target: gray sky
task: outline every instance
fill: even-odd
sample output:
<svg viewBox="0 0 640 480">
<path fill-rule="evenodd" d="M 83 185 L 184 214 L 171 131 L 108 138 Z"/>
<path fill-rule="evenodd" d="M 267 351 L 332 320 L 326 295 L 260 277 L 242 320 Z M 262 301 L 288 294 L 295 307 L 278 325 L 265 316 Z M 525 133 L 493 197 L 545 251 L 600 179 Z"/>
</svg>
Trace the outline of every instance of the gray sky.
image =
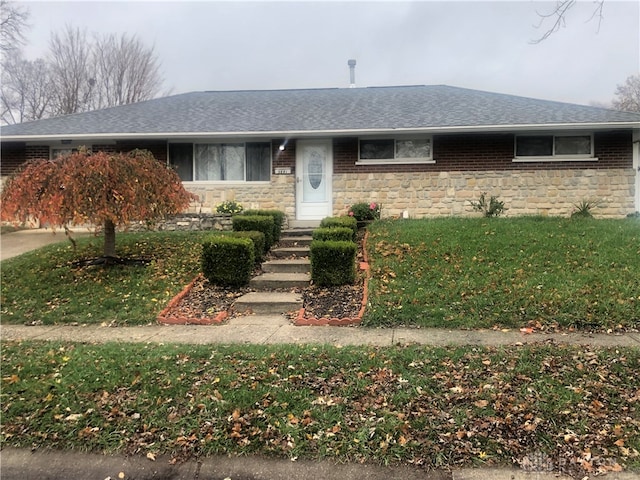
<svg viewBox="0 0 640 480">
<path fill-rule="evenodd" d="M 556 2 L 518 1 L 449 1 L 377 2 L 299 1 L 195 1 L 87 1 L 82 2 L 24 1 L 31 14 L 25 54 L 30 59 L 45 55 L 51 31 L 70 25 L 85 28 L 88 33 L 134 33 L 148 45 L 153 45 L 160 61 L 167 91 L 178 93 L 201 90 L 271 89 L 345 87 L 349 85 L 348 58 L 357 59 L 356 82 L 358 87 L 391 85 L 442 84 L 575 103 L 610 102 L 617 86 L 629 76 L 640 72 L 640 2 L 605 0 L 602 22 L 590 20 L 594 7 L 593 1 L 580 1 L 569 13 L 565 27 L 540 44 L 532 44 L 546 29 L 536 27 L 540 19 L 536 12 L 551 12 Z"/>
</svg>

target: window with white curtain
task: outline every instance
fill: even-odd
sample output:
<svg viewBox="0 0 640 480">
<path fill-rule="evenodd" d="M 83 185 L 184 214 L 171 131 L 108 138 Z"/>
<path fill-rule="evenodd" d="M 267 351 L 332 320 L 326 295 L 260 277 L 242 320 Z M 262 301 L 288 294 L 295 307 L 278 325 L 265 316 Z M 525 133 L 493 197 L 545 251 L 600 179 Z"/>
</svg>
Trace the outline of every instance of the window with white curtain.
<svg viewBox="0 0 640 480">
<path fill-rule="evenodd" d="M 269 142 L 244 142 L 242 143 L 174 143 L 169 145 L 169 162 L 176 170 L 180 177 L 184 181 L 269 181 L 271 169 L 271 146 Z"/>
</svg>

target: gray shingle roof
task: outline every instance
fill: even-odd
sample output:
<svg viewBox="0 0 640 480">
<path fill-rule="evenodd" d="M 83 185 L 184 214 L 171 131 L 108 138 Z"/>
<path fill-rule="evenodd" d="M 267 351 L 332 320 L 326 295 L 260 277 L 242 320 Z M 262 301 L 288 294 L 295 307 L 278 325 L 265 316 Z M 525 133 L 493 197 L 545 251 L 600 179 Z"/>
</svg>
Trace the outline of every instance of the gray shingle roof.
<svg viewBox="0 0 640 480">
<path fill-rule="evenodd" d="M 624 124 L 640 128 L 640 114 L 439 85 L 334 89 L 194 92 L 155 99 L 134 104 L 2 127 L 1 133 L 4 138 L 93 135 L 128 136 L 197 134 L 302 133 L 326 132 L 336 134 L 360 131 L 379 132 L 397 129 L 504 129 L 527 126 L 595 125 L 600 127 Z"/>
</svg>

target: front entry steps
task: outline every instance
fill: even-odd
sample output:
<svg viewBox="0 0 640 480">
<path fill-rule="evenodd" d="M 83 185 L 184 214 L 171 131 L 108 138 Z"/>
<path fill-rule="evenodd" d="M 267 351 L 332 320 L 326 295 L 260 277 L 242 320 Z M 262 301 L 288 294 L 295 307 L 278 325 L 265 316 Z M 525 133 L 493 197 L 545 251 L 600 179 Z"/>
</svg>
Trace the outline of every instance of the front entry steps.
<svg viewBox="0 0 640 480">
<path fill-rule="evenodd" d="M 263 263 L 262 268 L 264 273 L 251 279 L 250 286 L 257 291 L 247 293 L 235 301 L 234 308 L 238 313 L 252 313 L 260 315 L 266 315 L 283 314 L 301 309 L 303 305 L 302 295 L 294 290 L 309 287 L 311 279 L 310 273 L 309 248 L 311 241 L 312 229 L 306 228 L 283 230 L 279 248 L 271 249 L 271 255 L 276 258 Z"/>
<path fill-rule="evenodd" d="M 302 306 L 302 299 L 299 293 L 281 292 L 265 292 L 257 291 L 255 292 L 250 292 L 237 299 L 234 304 L 234 309 L 238 312 L 246 313 L 250 312 L 261 315 L 277 315 L 293 311 L 298 311 Z"/>
</svg>

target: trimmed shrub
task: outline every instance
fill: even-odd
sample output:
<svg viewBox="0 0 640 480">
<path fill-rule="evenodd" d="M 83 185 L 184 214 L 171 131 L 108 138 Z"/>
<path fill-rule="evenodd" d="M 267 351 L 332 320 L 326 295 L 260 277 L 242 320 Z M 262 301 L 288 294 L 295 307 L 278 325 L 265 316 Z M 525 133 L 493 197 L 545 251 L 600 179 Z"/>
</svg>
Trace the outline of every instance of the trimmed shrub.
<svg viewBox="0 0 640 480">
<path fill-rule="evenodd" d="M 249 238 L 240 238 L 222 235 L 213 235 L 203 243 L 201 262 L 203 274 L 212 284 L 223 286 L 242 286 L 249 283 L 255 263 L 254 244 Z"/>
<path fill-rule="evenodd" d="M 357 221 L 354 217 L 346 216 L 342 216 L 338 217 L 327 217 L 323 219 L 320 224 L 320 228 L 333 228 L 338 227 L 349 228 L 353 230 L 354 234 L 354 239 L 357 234 L 358 228 Z"/>
<path fill-rule="evenodd" d="M 255 261 L 260 262 L 264 256 L 265 250 L 265 237 L 263 233 L 258 231 L 223 231 L 216 234 L 217 235 L 228 236 L 236 238 L 249 238 L 253 242 L 254 250 Z"/>
<path fill-rule="evenodd" d="M 257 231 L 238 231 L 236 232 L 228 232 L 228 234 L 238 238 L 249 238 L 253 242 L 254 250 L 255 261 L 260 262 L 263 258 L 266 251 L 265 246 L 265 236 L 263 232 Z"/>
<path fill-rule="evenodd" d="M 313 240 L 326 241 L 355 241 L 354 231 L 350 228 L 342 227 L 335 227 L 333 228 L 319 228 L 314 230 L 312 234 Z"/>
<path fill-rule="evenodd" d="M 255 261 L 258 262 L 262 261 L 265 251 L 265 238 L 263 232 L 253 231 L 236 231 L 238 232 L 230 231 L 219 231 L 211 234 L 217 236 L 223 236 L 239 238 L 248 238 L 253 241 Z"/>
<path fill-rule="evenodd" d="M 357 246 L 354 242 L 334 241 L 323 241 L 315 240 L 311 243 L 310 250 L 311 274 L 313 283 L 319 286 L 335 286 L 349 284 L 354 284 L 356 276 L 356 267 L 355 262 L 356 258 Z"/>
<path fill-rule="evenodd" d="M 232 216 L 233 230 L 236 231 L 259 231 L 263 233 L 265 237 L 265 253 L 271 248 L 274 243 L 274 218 L 271 216 L 263 215 L 238 215 L 233 217 Z"/>
<path fill-rule="evenodd" d="M 277 210 L 246 210 L 243 215 L 249 215 L 272 216 L 274 219 L 274 235 L 273 233 L 274 243 L 279 241 L 281 237 L 282 227 L 285 217 L 285 213 L 281 211 Z"/>
</svg>

